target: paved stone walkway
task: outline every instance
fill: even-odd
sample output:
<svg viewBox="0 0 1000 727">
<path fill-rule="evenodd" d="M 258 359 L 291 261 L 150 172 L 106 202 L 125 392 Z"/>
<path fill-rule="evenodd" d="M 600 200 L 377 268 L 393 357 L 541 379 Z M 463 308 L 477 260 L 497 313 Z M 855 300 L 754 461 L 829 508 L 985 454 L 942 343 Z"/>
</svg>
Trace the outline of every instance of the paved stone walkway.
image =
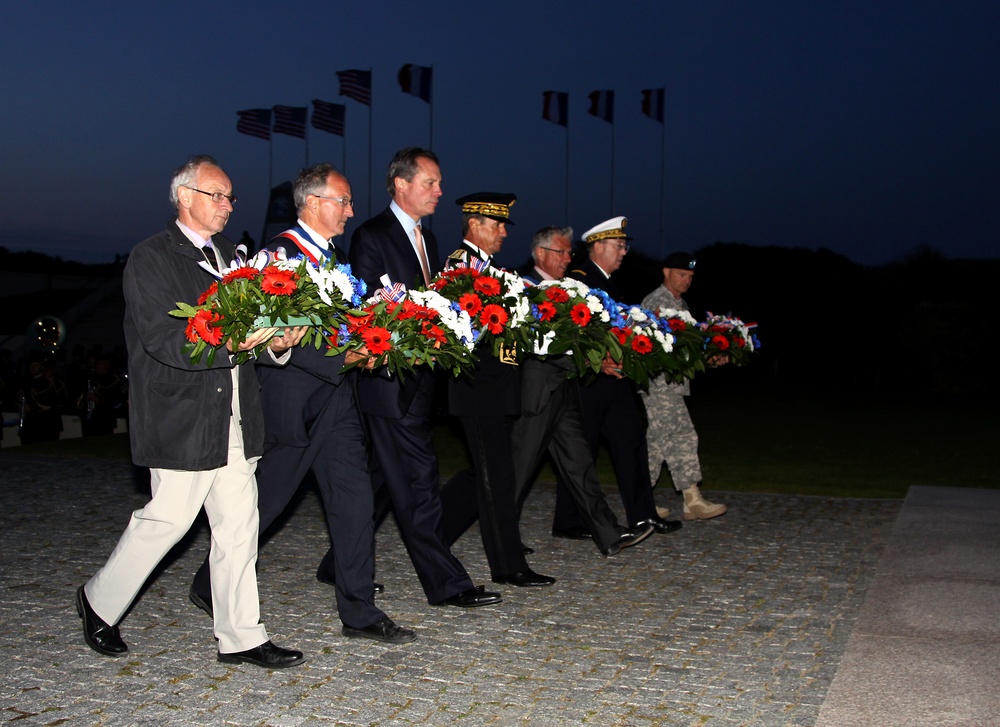
<svg viewBox="0 0 1000 727">
<path fill-rule="evenodd" d="M 427 605 L 391 518 L 378 533 L 378 579 L 387 585 L 379 605 L 399 623 L 418 630 L 418 641 L 396 648 L 342 637 L 331 590 L 314 579 L 315 567 L 327 544 L 317 497 L 307 492 L 294 515 L 260 552 L 259 577 L 263 617 L 275 642 L 306 651 L 307 664 L 284 672 L 217 663 L 210 621 L 186 600 L 189 579 L 208 545 L 205 526 L 177 548 L 121 625 L 131 652 L 118 660 L 95 655 L 83 642 L 73 603 L 74 590 L 104 562 L 133 510 L 149 497 L 140 471 L 120 462 L 25 458 L 0 454 L 0 720 L 21 725 L 96 724 L 359 725 L 814 725 L 902 502 L 737 494 L 721 495 L 731 510 L 723 519 L 686 525 L 679 533 L 657 537 L 606 560 L 589 543 L 552 539 L 548 532 L 555 491 L 537 486 L 525 506 L 522 537 L 538 551 L 528 558 L 535 570 L 560 579 L 551 589 L 505 589 L 502 605 L 466 611 Z M 454 548 L 478 584 L 489 578 L 477 531 L 471 530 Z"/>
</svg>

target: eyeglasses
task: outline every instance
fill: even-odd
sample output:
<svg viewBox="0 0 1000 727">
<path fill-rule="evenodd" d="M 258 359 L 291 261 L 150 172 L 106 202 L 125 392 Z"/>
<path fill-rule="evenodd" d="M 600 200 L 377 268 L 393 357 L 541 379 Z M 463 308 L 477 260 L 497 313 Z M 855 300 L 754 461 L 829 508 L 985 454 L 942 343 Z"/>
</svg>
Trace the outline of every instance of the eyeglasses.
<svg viewBox="0 0 1000 727">
<path fill-rule="evenodd" d="M 213 193 L 204 191 L 190 186 L 183 185 L 190 189 L 210 197 L 214 203 L 219 204 L 225 199 L 229 201 L 231 205 L 234 205 L 238 198 L 234 195 L 227 195 L 220 192 L 215 192 Z"/>
<path fill-rule="evenodd" d="M 618 242 L 616 243 L 612 240 L 602 240 L 601 242 L 605 244 L 611 244 L 613 243 L 618 250 L 624 252 L 629 252 L 629 245 L 624 242 Z"/>
<path fill-rule="evenodd" d="M 347 207 L 354 208 L 354 200 L 349 197 L 345 196 L 341 198 L 328 197 L 323 195 L 313 194 L 312 196 L 319 198 L 338 202 L 343 207 Z"/>
<path fill-rule="evenodd" d="M 572 252 L 571 250 L 539 246 L 541 249 L 553 252 L 560 255 L 572 256 Z"/>
</svg>

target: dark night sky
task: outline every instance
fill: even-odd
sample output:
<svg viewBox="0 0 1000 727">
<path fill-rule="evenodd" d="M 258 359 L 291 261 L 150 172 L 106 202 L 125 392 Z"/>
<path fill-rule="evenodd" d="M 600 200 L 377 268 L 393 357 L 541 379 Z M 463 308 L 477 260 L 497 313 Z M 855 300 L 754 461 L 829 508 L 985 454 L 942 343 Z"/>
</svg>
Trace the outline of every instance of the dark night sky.
<svg viewBox="0 0 1000 727">
<path fill-rule="evenodd" d="M 166 190 L 170 171 L 192 153 L 214 154 L 230 174 L 240 199 L 226 233 L 260 235 L 269 180 L 269 143 L 235 132 L 236 110 L 279 105 L 305 106 L 314 98 L 347 104 L 347 139 L 311 130 L 307 160 L 343 164 L 353 184 L 359 221 L 385 207 L 384 169 L 396 148 L 430 144 L 429 105 L 400 91 L 395 74 L 405 62 L 434 67 L 433 147 L 442 159 L 445 197 L 433 224 L 444 249 L 459 238 L 456 197 L 480 190 L 513 191 L 520 197 L 501 262 L 513 265 L 525 258 L 531 233 L 541 225 L 569 223 L 579 232 L 615 214 L 627 215 L 636 246 L 651 255 L 723 241 L 835 250 L 865 265 L 887 263 L 927 244 L 954 258 L 998 258 L 1000 132 L 1000 4 L 991 1 L 845 0 L 838 2 L 511 2 L 486 6 L 446 1 L 421 5 L 383 2 L 275 2 L 71 3 L 44 1 L 6 5 L 0 13 L 0 139 L 0 245 L 88 261 L 106 261 L 162 227 L 171 214 Z M 338 95 L 336 71 L 353 68 L 373 69 L 372 171 L 368 178 L 368 108 Z M 566 130 L 541 118 L 543 90 L 569 92 L 570 208 L 566 218 Z M 274 184 L 290 177 L 306 162 L 306 144 L 277 134 L 272 144 Z M 612 126 L 587 114 L 588 92 L 615 89 L 614 206 L 611 185 Z M 640 90 L 666 88 L 665 175 L 661 175 L 661 126 L 640 113 Z M 661 242 L 661 179 L 665 179 L 664 238 Z"/>
</svg>

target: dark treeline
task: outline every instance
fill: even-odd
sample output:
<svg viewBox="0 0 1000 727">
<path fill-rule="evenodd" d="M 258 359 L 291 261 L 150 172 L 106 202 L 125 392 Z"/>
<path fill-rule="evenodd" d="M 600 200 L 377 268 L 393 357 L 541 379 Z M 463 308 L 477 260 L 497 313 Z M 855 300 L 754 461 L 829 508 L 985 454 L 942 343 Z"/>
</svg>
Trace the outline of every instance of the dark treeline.
<svg viewBox="0 0 1000 727">
<path fill-rule="evenodd" d="M 733 313 L 747 322 L 758 322 L 762 347 L 754 365 L 743 371 L 721 369 L 704 379 L 709 383 L 767 387 L 792 392 L 874 395 L 921 394 L 994 394 L 1000 392 L 995 369 L 1000 352 L 990 297 L 1000 269 L 1000 260 L 948 260 L 934 250 L 920 249 L 902 261 L 878 267 L 863 267 L 832 251 L 750 246 L 732 243 L 718 243 L 693 251 L 698 259 L 696 278 L 687 298 L 693 312 Z M 635 303 L 662 281 L 658 261 L 632 250 L 619 271 L 621 286 Z"/>
</svg>

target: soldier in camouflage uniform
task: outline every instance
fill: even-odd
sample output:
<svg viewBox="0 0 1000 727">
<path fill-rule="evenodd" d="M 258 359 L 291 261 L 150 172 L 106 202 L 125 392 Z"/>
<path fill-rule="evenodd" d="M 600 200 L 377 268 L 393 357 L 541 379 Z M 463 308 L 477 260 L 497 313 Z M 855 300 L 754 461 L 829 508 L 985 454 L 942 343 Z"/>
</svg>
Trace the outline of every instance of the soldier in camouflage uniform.
<svg viewBox="0 0 1000 727">
<path fill-rule="evenodd" d="M 650 481 L 655 485 L 659 477 L 662 465 L 666 463 L 676 489 L 684 495 L 683 517 L 686 520 L 711 519 L 727 512 L 726 505 L 713 503 L 703 498 L 699 488 L 702 476 L 698 452 L 698 437 L 689 413 L 684 397 L 690 395 L 690 382 L 674 383 L 658 377 L 650 381 L 648 391 L 641 392 L 648 418 L 647 441 L 649 459 Z M 642 307 L 658 313 L 668 310 L 689 310 L 682 296 L 689 288 L 693 279 L 696 261 L 690 254 L 678 252 L 667 257 L 663 266 L 664 283 L 642 300 Z M 662 518 L 669 513 L 662 508 L 657 509 Z"/>
</svg>

